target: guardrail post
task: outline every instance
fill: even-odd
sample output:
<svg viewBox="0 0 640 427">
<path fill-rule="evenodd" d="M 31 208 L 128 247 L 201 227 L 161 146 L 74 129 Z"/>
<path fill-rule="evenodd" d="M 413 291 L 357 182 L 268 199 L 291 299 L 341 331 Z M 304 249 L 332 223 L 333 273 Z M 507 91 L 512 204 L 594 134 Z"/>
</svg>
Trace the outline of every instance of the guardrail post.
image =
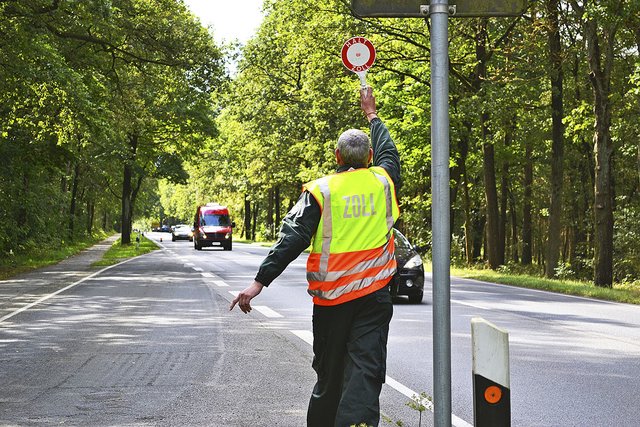
<svg viewBox="0 0 640 427">
<path fill-rule="evenodd" d="M 473 360 L 472 369 L 473 373 L 474 423 L 475 427 L 511 427 L 510 390 L 509 355 L 508 333 L 500 329 L 482 318 L 477 317 L 471 319 Z"/>
</svg>

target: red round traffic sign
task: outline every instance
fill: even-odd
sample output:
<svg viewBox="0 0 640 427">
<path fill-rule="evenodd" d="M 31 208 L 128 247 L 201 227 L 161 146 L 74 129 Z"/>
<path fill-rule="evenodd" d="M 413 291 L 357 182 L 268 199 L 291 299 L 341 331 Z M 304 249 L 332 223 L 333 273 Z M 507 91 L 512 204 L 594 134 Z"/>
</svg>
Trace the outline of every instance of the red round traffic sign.
<svg viewBox="0 0 640 427">
<path fill-rule="evenodd" d="M 341 54 L 343 63 L 345 67 L 354 72 L 361 72 L 366 71 L 374 64 L 376 53 L 374 46 L 368 39 L 361 37 L 353 37 L 345 42 L 342 48 Z"/>
</svg>

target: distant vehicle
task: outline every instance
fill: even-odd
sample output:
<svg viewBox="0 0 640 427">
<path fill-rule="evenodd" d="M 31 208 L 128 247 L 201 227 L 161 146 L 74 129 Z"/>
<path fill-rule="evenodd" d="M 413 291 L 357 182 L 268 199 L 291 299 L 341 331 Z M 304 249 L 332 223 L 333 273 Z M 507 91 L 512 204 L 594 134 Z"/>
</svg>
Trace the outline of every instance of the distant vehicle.
<svg viewBox="0 0 640 427">
<path fill-rule="evenodd" d="M 214 203 L 207 203 L 206 205 L 198 207 L 194 216 L 193 235 L 194 248 L 199 251 L 204 247 L 218 245 L 222 246 L 224 250 L 232 251 L 232 230 L 235 226 L 235 222 L 230 221 L 229 211 L 227 207 Z"/>
<path fill-rule="evenodd" d="M 160 228 L 160 232 L 171 232 L 171 227 L 168 225 L 162 225 Z"/>
<path fill-rule="evenodd" d="M 424 295 L 424 269 L 422 259 L 419 253 L 423 248 L 412 245 L 406 237 L 399 231 L 394 228 L 393 230 L 395 241 L 395 253 L 398 269 L 391 282 L 391 293 L 393 297 L 401 296 L 408 296 L 409 302 L 415 304 L 421 303 Z"/>
<path fill-rule="evenodd" d="M 191 240 L 191 226 L 184 224 L 178 224 L 172 227 L 172 241 L 181 240 Z"/>
</svg>

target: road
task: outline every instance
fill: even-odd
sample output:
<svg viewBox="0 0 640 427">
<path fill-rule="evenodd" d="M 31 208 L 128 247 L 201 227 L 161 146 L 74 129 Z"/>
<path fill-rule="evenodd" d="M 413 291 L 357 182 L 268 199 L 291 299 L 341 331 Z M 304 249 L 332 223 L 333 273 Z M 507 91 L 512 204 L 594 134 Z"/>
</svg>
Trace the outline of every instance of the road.
<svg viewBox="0 0 640 427">
<path fill-rule="evenodd" d="M 306 407 L 314 376 L 311 366 L 311 304 L 304 282 L 305 254 L 298 258 L 285 273 L 255 299 L 253 313 L 228 312 L 228 304 L 252 279 L 268 248 L 235 243 L 232 253 L 215 248 L 196 252 L 188 241 L 171 242 L 169 234 L 151 233 L 147 236 L 162 242 L 163 249 L 112 267 L 18 313 L 19 302 L 3 310 L 0 323 L 0 425 L 39 425 L 44 424 L 103 425 L 304 426 Z M 452 424 L 465 427 L 473 423 L 470 335 L 470 319 L 479 315 L 510 333 L 512 417 L 513 426 L 637 426 L 640 419 L 635 397 L 640 386 L 640 311 L 638 307 L 452 278 Z M 396 301 L 389 339 L 387 382 L 381 396 L 383 418 L 409 426 L 419 425 L 419 413 L 405 405 L 415 393 L 432 394 L 432 309 L 429 288 L 421 305 Z M 433 425 L 432 413 L 424 413 L 422 426 Z"/>
</svg>

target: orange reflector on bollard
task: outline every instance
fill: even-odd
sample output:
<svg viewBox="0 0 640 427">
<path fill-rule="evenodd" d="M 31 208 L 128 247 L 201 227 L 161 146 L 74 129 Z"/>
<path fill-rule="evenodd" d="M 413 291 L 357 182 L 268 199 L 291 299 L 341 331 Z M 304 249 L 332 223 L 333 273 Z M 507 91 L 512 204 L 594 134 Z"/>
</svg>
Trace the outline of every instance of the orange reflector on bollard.
<svg viewBox="0 0 640 427">
<path fill-rule="evenodd" d="M 491 404 L 493 404 L 497 403 L 501 400 L 502 396 L 502 391 L 499 387 L 495 386 L 490 386 L 485 389 L 485 391 L 484 396 L 486 401 Z"/>
</svg>

